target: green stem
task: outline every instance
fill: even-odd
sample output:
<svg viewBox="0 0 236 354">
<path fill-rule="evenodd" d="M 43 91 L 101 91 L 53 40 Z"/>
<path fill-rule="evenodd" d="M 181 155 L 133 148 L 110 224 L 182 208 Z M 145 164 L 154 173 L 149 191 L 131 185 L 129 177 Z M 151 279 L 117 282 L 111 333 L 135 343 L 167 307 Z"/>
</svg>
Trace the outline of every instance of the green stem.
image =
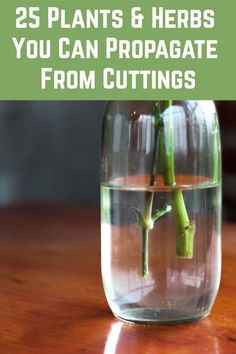
<svg viewBox="0 0 236 354">
<path fill-rule="evenodd" d="M 148 258 L 148 245 L 149 233 L 149 229 L 145 228 L 143 228 L 142 231 L 143 242 L 142 247 L 142 277 L 145 278 L 147 277 L 149 273 Z"/>
<path fill-rule="evenodd" d="M 195 224 L 189 220 L 188 214 L 186 208 L 185 203 L 182 192 L 183 191 L 177 190 L 172 192 L 171 193 L 172 207 L 177 229 L 176 244 L 176 253 L 178 257 L 187 258 L 193 258 L 193 245 L 195 230 Z"/>
<path fill-rule="evenodd" d="M 176 244 L 176 250 L 177 256 L 185 258 L 192 258 L 193 254 L 193 243 L 195 231 L 195 227 L 194 223 L 190 221 L 188 215 L 182 191 L 174 189 L 176 185 L 174 163 L 174 152 L 173 129 L 173 121 L 172 112 L 170 111 L 166 117 L 162 118 L 162 122 L 160 132 L 160 152 L 162 163 L 164 182 L 166 186 L 171 186 L 174 190 L 171 193 L 172 208 L 175 219 L 177 231 Z M 165 109 L 169 109 L 172 105 L 172 101 L 165 101 Z"/>
<path fill-rule="evenodd" d="M 157 101 L 154 105 L 154 123 L 155 131 L 154 148 L 152 164 L 151 169 L 151 177 L 149 186 L 151 187 L 155 185 L 156 181 L 157 170 L 158 152 L 158 143 L 160 127 L 160 108 L 158 103 Z"/>
<path fill-rule="evenodd" d="M 142 257 L 142 275 L 144 278 L 148 276 L 149 272 L 148 257 L 148 244 L 149 230 L 153 228 L 154 224 L 152 217 L 152 210 L 153 204 L 154 192 L 149 191 L 145 193 L 145 198 L 143 216 L 143 221 L 144 225 L 142 227 L 143 242 Z M 156 182 L 157 166 L 158 144 L 157 145 L 159 134 L 159 124 L 156 112 L 158 112 L 158 116 L 160 115 L 159 106 L 156 102 L 154 109 L 154 114 L 155 120 L 154 124 L 155 128 L 154 149 L 152 162 L 151 169 L 151 176 L 150 180 L 149 187 L 153 187 Z"/>
<path fill-rule="evenodd" d="M 154 223 L 152 217 L 152 210 L 153 204 L 154 192 L 153 192 L 147 191 L 149 192 L 145 192 L 144 211 L 143 210 L 142 221 L 142 235 L 143 239 L 142 252 L 142 275 L 144 278 L 148 276 L 149 272 L 148 255 L 148 246 L 149 230 L 153 229 Z"/>
</svg>

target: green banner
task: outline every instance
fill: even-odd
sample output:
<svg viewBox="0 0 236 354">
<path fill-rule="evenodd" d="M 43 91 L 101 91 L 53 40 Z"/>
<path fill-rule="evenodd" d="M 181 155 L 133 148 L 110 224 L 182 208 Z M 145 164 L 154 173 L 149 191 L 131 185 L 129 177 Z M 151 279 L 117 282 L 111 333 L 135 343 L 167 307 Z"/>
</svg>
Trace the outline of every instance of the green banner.
<svg viewBox="0 0 236 354">
<path fill-rule="evenodd" d="M 1 57 L 0 74 L 0 100 L 95 100 L 120 99 L 124 100 L 157 99 L 211 99 L 236 100 L 236 72 L 235 68 L 236 58 L 235 36 L 236 32 L 236 0 L 230 0 L 140 1 L 136 0 L 118 1 L 73 0 L 62 1 L 56 0 L 52 2 L 27 0 L 23 1 L 0 0 L 0 53 Z"/>
</svg>

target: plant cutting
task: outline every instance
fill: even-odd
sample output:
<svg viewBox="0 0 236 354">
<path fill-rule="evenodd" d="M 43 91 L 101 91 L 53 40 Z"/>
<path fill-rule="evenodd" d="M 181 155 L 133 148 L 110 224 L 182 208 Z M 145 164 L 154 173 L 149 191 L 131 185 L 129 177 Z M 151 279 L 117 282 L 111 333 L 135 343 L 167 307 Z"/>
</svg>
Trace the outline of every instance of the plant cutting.
<svg viewBox="0 0 236 354">
<path fill-rule="evenodd" d="M 144 278 L 148 276 L 148 243 L 149 233 L 153 228 L 157 220 L 172 210 L 174 215 L 176 226 L 176 253 L 178 257 L 188 258 L 192 258 L 193 254 L 193 243 L 195 230 L 195 226 L 193 222 L 189 220 L 188 214 L 183 196 L 182 191 L 176 189 L 176 185 L 174 163 L 174 152 L 173 129 L 172 101 L 163 101 L 163 112 L 161 112 L 160 102 L 154 102 L 154 112 L 155 138 L 150 180 L 149 188 L 155 187 L 157 179 L 158 152 L 161 160 L 164 184 L 172 189 L 171 194 L 171 206 L 167 205 L 162 209 L 156 211 L 153 215 L 153 202 L 154 192 L 148 190 L 145 194 L 145 200 L 143 212 L 135 208 L 133 208 L 137 215 L 139 223 L 142 229 L 142 275 Z"/>
</svg>

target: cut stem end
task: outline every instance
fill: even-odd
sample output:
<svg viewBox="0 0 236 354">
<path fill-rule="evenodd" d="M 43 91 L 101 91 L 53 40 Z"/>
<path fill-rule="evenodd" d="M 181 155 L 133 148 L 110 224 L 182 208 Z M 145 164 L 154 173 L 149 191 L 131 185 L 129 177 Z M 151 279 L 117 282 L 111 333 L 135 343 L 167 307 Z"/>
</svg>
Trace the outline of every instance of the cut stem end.
<svg viewBox="0 0 236 354">
<path fill-rule="evenodd" d="M 185 226 L 183 230 L 178 230 L 177 236 L 176 251 L 177 258 L 178 257 L 190 259 L 193 257 L 193 248 L 194 240 L 195 228 L 195 224 L 191 222 L 190 221 L 189 225 Z"/>
</svg>

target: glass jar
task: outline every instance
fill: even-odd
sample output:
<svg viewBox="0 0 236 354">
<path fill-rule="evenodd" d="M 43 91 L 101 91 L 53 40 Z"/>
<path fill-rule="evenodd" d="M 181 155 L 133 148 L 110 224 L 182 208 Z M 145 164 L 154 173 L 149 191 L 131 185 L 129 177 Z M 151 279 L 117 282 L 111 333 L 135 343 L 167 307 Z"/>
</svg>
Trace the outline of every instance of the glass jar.
<svg viewBox="0 0 236 354">
<path fill-rule="evenodd" d="M 221 265 L 221 152 L 218 119 L 214 103 L 210 101 L 115 101 L 107 104 L 103 125 L 101 172 L 101 230 L 102 276 L 105 293 L 110 307 L 115 316 L 126 321 L 148 324 L 171 324 L 195 321 L 206 317 L 209 313 L 216 297 L 220 281 Z"/>
</svg>

